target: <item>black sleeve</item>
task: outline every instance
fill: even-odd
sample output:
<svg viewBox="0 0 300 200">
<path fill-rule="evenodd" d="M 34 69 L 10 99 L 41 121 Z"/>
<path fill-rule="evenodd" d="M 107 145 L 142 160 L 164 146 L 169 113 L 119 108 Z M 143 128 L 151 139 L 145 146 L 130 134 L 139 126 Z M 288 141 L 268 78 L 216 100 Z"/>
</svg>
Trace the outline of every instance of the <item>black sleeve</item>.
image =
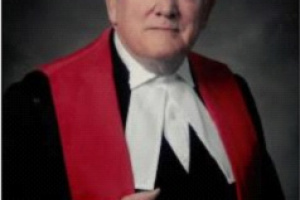
<svg viewBox="0 0 300 200">
<path fill-rule="evenodd" d="M 262 158 L 261 181 L 261 187 L 262 199 L 272 199 L 281 200 L 285 199 L 283 193 L 279 180 L 278 176 L 273 163 L 267 151 L 266 147 L 266 143 L 263 135 L 263 131 L 261 121 L 254 101 L 253 97 L 247 84 L 243 78 L 237 75 L 236 78 L 239 86 L 241 90 L 245 101 L 248 107 L 250 114 L 258 135 L 258 139 L 260 143 L 261 149 Z"/>
<path fill-rule="evenodd" d="M 23 81 L 15 84 L 8 89 L 3 96 L 2 113 L 3 118 L 2 149 L 2 196 L 4 200 L 21 199 L 27 200 L 38 199 L 70 199 L 69 196 L 68 186 L 65 172 L 61 147 L 59 139 L 58 130 L 48 82 L 47 78 L 40 72 L 34 72 L 26 77 Z"/>
</svg>

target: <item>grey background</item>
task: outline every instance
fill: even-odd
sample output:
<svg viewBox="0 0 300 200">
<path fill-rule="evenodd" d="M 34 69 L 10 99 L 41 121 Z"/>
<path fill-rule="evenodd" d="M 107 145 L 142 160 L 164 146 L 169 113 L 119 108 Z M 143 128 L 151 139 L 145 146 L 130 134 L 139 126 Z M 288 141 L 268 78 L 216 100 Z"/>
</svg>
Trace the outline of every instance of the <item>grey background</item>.
<svg viewBox="0 0 300 200">
<path fill-rule="evenodd" d="M 249 84 L 255 98 L 261 116 L 268 148 L 278 171 L 285 194 L 288 200 L 298 200 L 298 160 L 299 156 L 298 151 L 298 74 L 298 0 L 225 0 L 219 1 L 214 9 L 208 26 L 201 36 L 195 46 L 195 50 L 203 54 L 228 64 L 234 72 L 238 73 L 245 77 Z M 3 0 L 3 77 L 3 92 L 13 82 L 20 80 L 24 75 L 41 64 L 70 53 L 84 46 L 93 40 L 109 25 L 103 0 Z"/>
</svg>

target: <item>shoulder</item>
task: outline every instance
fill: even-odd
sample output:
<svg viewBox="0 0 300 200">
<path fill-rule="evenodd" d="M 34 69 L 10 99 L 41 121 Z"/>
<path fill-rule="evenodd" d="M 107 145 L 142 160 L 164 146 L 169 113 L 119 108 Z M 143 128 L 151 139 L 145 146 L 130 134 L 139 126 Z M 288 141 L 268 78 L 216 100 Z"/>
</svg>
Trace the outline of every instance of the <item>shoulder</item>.
<svg viewBox="0 0 300 200">
<path fill-rule="evenodd" d="M 212 83 L 213 87 L 221 86 L 222 89 L 224 84 L 229 81 L 236 86 L 230 88 L 236 88 L 238 92 L 241 96 L 246 106 L 248 112 L 256 130 L 259 140 L 262 146 L 265 146 L 265 141 L 263 135 L 263 131 L 261 122 L 259 114 L 257 109 L 256 104 L 250 89 L 245 79 L 240 75 L 232 72 L 229 67 L 225 64 L 220 62 L 195 53 L 190 53 L 190 59 L 192 63 L 192 67 L 194 72 L 199 74 L 194 75 L 202 77 L 198 77 L 204 79 L 208 82 Z"/>
<path fill-rule="evenodd" d="M 230 69 L 227 65 L 223 63 L 207 57 L 193 52 L 190 52 L 188 56 L 191 68 L 191 70 L 193 74 L 197 80 L 202 80 L 206 83 L 219 84 L 225 83 L 229 81 L 230 82 L 234 81 L 234 75 Z"/>
<path fill-rule="evenodd" d="M 31 110 L 35 107 L 43 102 L 49 102 L 51 98 L 50 89 L 48 79 L 44 74 L 38 71 L 34 71 L 27 75 L 26 75 L 24 79 L 16 83 L 9 87 L 5 92 L 3 98 L 3 103 L 5 106 L 4 111 L 6 110 L 12 112 L 14 111 L 12 110 L 25 109 Z"/>
<path fill-rule="evenodd" d="M 216 60 L 200 54 L 195 52 L 190 52 L 188 56 L 190 61 L 195 62 L 193 63 L 198 63 L 198 65 L 202 65 L 203 67 L 210 68 L 222 69 L 223 68 L 228 68 L 228 66 L 226 64 Z"/>
<path fill-rule="evenodd" d="M 109 42 L 112 29 L 106 29 L 101 35 L 92 42 L 85 47 L 69 55 L 62 57 L 51 62 L 43 65 L 38 68 L 48 76 L 54 76 L 58 74 L 62 74 L 66 72 L 69 73 L 73 71 L 81 71 L 85 70 L 87 66 L 92 65 L 100 61 L 109 57 L 110 51 L 110 42 Z"/>
<path fill-rule="evenodd" d="M 191 66 L 193 73 L 200 75 L 202 79 L 203 78 L 207 79 L 211 81 L 215 81 L 217 80 L 221 81 L 222 79 L 227 80 L 231 77 L 232 80 L 233 74 L 229 67 L 225 64 L 219 61 L 207 57 L 194 52 L 190 52 L 188 56 Z"/>
</svg>

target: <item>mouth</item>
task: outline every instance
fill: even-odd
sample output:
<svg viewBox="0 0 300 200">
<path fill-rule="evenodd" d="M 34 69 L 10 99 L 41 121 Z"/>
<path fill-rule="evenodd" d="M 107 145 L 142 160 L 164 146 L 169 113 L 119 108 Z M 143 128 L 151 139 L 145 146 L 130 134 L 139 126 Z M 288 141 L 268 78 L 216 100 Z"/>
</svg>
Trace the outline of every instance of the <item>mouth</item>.
<svg viewBox="0 0 300 200">
<path fill-rule="evenodd" d="M 179 28 L 167 26 L 157 26 L 153 27 L 147 28 L 147 30 L 156 30 L 160 31 L 173 32 L 179 32 Z"/>
</svg>

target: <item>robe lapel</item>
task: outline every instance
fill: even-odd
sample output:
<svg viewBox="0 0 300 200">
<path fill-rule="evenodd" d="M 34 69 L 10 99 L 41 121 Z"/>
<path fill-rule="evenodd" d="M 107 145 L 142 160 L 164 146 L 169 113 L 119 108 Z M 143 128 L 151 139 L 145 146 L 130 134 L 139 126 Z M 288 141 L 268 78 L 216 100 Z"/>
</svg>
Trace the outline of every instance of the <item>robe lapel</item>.
<svg viewBox="0 0 300 200">
<path fill-rule="evenodd" d="M 110 30 L 107 30 L 95 43 L 83 50 L 70 57 L 52 64 L 43 67 L 42 71 L 48 75 L 50 82 L 59 128 L 63 149 L 64 158 L 72 199 L 77 200 L 119 200 L 122 196 L 134 192 L 130 161 L 124 135 L 112 72 L 111 52 L 109 42 L 109 38 Z"/>
<path fill-rule="evenodd" d="M 190 59 L 193 73 L 195 77 L 199 91 L 208 110 L 218 129 L 231 163 L 236 182 L 237 192 L 239 200 L 252 199 L 256 199 L 259 188 L 259 181 L 255 179 L 258 177 L 260 162 L 258 151 L 256 134 L 245 104 L 233 75 L 226 66 L 199 56 L 195 54 L 190 54 Z"/>
</svg>

